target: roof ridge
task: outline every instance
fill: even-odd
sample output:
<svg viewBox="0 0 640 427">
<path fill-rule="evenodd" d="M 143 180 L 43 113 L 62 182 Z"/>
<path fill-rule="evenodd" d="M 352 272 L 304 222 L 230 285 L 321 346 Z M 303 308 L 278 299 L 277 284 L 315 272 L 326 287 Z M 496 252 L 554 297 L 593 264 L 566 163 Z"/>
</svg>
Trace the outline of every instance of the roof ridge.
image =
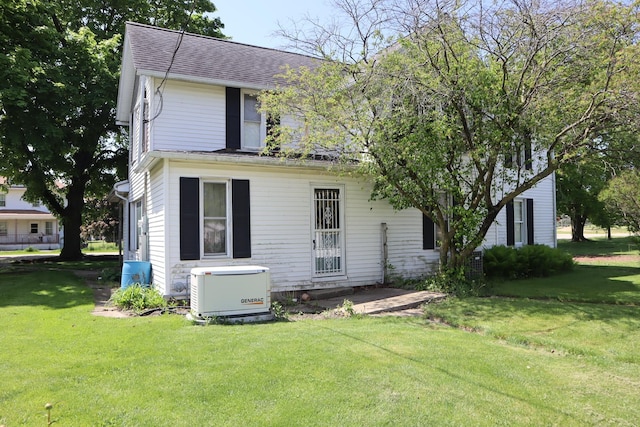
<svg viewBox="0 0 640 427">
<path fill-rule="evenodd" d="M 230 39 L 226 39 L 189 32 L 187 31 L 170 29 L 162 27 L 127 20 L 126 25 L 130 25 L 167 32 L 178 34 L 182 32 L 186 36 L 199 38 L 243 46 L 275 52 L 288 54 L 308 58 L 315 60 L 322 60 L 320 58 L 305 54 L 279 49 L 255 45 L 234 41 Z"/>
</svg>

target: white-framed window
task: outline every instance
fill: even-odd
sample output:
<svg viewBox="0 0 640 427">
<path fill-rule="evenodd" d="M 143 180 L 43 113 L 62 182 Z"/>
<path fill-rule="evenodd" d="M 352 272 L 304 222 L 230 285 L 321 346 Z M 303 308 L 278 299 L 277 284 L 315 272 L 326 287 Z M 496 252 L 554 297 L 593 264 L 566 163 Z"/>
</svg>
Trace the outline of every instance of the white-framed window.
<svg viewBox="0 0 640 427">
<path fill-rule="evenodd" d="M 513 204 L 514 210 L 514 240 L 515 246 L 522 246 L 527 241 L 526 218 L 526 208 L 524 200 L 520 199 L 516 199 Z"/>
<path fill-rule="evenodd" d="M 135 250 L 139 250 L 140 248 L 142 236 L 142 230 L 143 223 L 142 221 L 143 217 L 142 200 L 137 200 L 132 205 L 133 209 L 132 216 L 134 223 L 132 228 L 134 232 L 133 231 L 132 240 L 133 244 L 132 246 Z"/>
<path fill-rule="evenodd" d="M 8 228 L 7 223 L 6 221 L 2 221 L 1 223 L 0 221 L 0 236 L 5 237 L 8 235 Z"/>
<path fill-rule="evenodd" d="M 263 114 L 258 111 L 259 104 L 257 98 L 258 94 L 253 92 L 243 92 L 242 101 L 242 126 L 241 145 L 243 150 L 257 151 L 264 148 L 266 136 L 266 121 Z"/>
<path fill-rule="evenodd" d="M 0 207 L 6 207 L 6 194 L 0 194 Z"/>
<path fill-rule="evenodd" d="M 41 203 L 38 201 L 32 203 L 32 207 L 36 208 L 41 206 Z"/>
<path fill-rule="evenodd" d="M 37 234 L 38 232 L 38 223 L 31 223 L 30 226 L 30 233 L 33 234 Z"/>
<path fill-rule="evenodd" d="M 140 126 L 141 128 L 141 139 L 140 143 L 141 147 L 140 152 L 145 153 L 149 150 L 150 138 L 150 126 L 149 103 L 150 103 L 148 91 L 145 85 L 143 92 L 143 100 L 141 106 L 142 107 L 141 122 Z"/>
<path fill-rule="evenodd" d="M 46 222 L 45 223 L 45 235 L 53 235 L 53 222 L 48 221 Z"/>
<path fill-rule="evenodd" d="M 202 208 L 203 252 L 204 256 L 227 256 L 229 249 L 229 214 L 228 207 L 230 204 L 228 201 L 228 182 L 224 181 L 202 181 Z"/>
</svg>

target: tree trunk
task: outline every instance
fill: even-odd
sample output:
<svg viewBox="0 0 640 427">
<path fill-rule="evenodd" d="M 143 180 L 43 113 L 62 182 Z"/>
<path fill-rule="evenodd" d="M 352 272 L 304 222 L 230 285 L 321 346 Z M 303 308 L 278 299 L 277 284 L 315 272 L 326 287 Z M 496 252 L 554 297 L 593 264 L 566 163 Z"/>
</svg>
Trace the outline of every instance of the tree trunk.
<svg viewBox="0 0 640 427">
<path fill-rule="evenodd" d="M 611 226 L 607 226 L 607 238 L 608 240 L 612 240 Z"/>
<path fill-rule="evenodd" d="M 71 261 L 81 260 L 83 256 L 81 248 L 82 243 L 80 231 L 82 223 L 82 213 L 84 205 L 84 189 L 80 189 L 76 186 L 73 183 L 67 194 L 67 205 L 64 210 L 62 221 L 64 229 L 64 244 L 60 256 L 60 260 Z"/>
<path fill-rule="evenodd" d="M 572 236 L 571 242 L 584 242 L 589 240 L 584 237 L 584 228 L 587 220 L 586 216 L 577 215 L 571 218 Z"/>
</svg>

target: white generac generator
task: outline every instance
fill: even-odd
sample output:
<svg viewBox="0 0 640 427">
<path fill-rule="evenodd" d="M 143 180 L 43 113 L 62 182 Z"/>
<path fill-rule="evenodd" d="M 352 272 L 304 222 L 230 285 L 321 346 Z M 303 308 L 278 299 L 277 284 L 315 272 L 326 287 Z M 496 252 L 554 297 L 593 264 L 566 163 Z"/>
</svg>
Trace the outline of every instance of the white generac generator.
<svg viewBox="0 0 640 427">
<path fill-rule="evenodd" d="M 270 276 L 268 267 L 256 266 L 227 266 L 229 267 L 192 268 L 190 277 L 191 297 L 191 310 L 192 314 L 199 317 L 244 315 L 264 313 L 269 312 L 271 295 L 270 288 Z"/>
</svg>

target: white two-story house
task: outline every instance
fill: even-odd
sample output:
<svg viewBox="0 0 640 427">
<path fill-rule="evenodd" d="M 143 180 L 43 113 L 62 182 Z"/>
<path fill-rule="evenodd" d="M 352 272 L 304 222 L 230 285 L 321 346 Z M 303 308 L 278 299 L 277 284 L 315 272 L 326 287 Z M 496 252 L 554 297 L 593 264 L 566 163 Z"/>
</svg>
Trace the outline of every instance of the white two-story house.
<svg viewBox="0 0 640 427">
<path fill-rule="evenodd" d="M 60 242 L 61 232 L 57 218 L 43 205 L 39 203 L 33 204 L 22 199 L 27 187 L 20 185 L 13 185 L 7 182 L 5 178 L 0 177 L 0 225 L 0 250 L 16 250 L 30 248 L 45 250 L 56 249 L 60 248 Z"/>
<path fill-rule="evenodd" d="M 130 130 L 129 180 L 118 184 L 113 193 L 124 202 L 124 259 L 151 261 L 153 283 L 165 296 L 180 296 L 188 294 L 190 269 L 197 267 L 260 265 L 270 268 L 273 291 L 369 285 L 383 282 L 385 267 L 392 266 L 395 274 L 410 277 L 425 275 L 436 268 L 439 258 L 433 225 L 416 209 L 394 210 L 386 201 L 370 201 L 370 182 L 333 172 L 323 160 L 295 161 L 260 155 L 268 129 L 267 119 L 256 110 L 256 93 L 272 87 L 283 66 L 313 66 L 314 59 L 306 56 L 128 22 L 126 29 L 117 107 L 117 122 Z M 555 218 L 553 177 L 549 177 L 518 199 L 508 213 L 504 210 L 487 237 L 486 245 L 528 243 L 555 245 Z"/>
</svg>

